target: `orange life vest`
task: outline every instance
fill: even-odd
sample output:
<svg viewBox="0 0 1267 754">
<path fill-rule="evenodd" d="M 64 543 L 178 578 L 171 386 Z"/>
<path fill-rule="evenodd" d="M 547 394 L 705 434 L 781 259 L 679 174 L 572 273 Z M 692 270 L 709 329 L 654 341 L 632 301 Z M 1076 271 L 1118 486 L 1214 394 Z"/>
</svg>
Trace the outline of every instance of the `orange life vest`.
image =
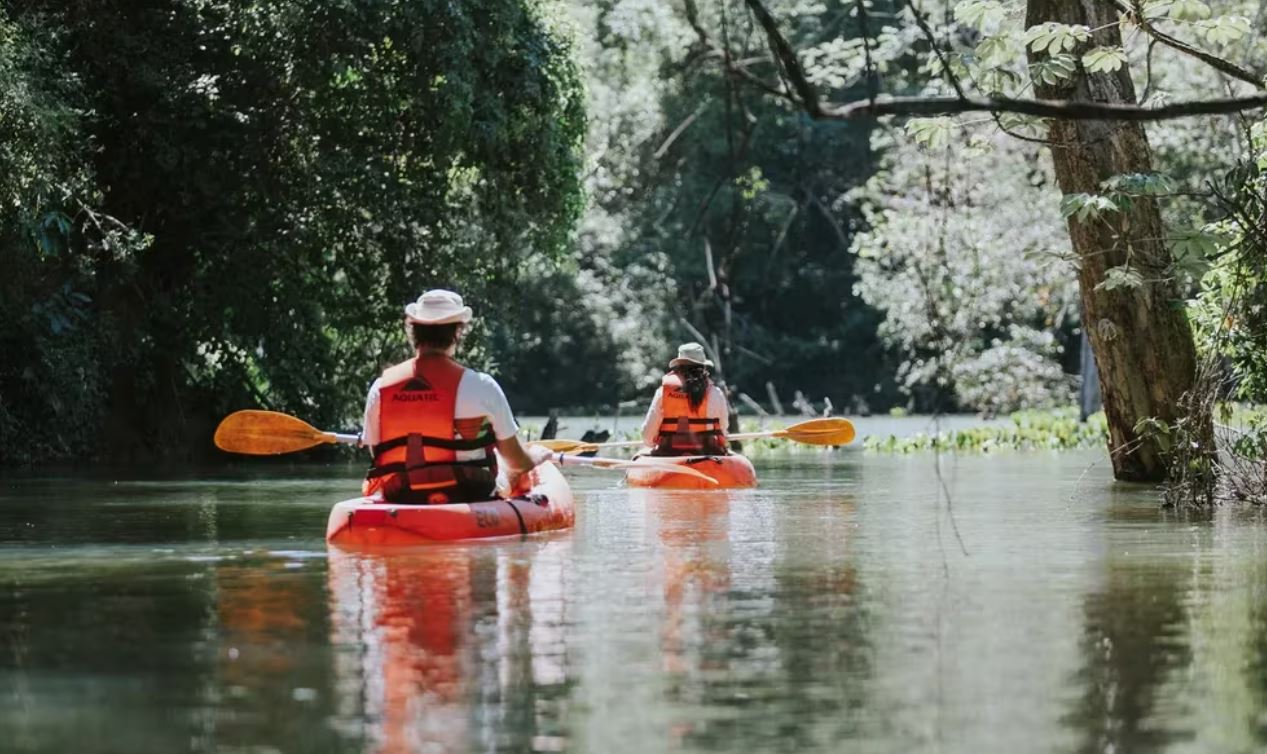
<svg viewBox="0 0 1267 754">
<path fill-rule="evenodd" d="M 662 422 L 658 433 L 655 455 L 716 455 L 725 454 L 725 440 L 720 421 L 707 416 L 708 394 L 697 408 L 692 408 L 680 375 L 671 371 L 662 378 Z"/>
<path fill-rule="evenodd" d="M 455 414 L 457 393 L 465 368 L 443 354 L 430 354 L 408 360 L 385 370 L 380 378 L 379 397 L 379 443 L 372 448 L 373 464 L 367 476 L 366 494 L 381 490 L 387 501 L 403 503 L 449 503 L 489 497 L 496 473 L 495 436 L 483 417 L 459 420 Z M 457 451 L 485 450 L 482 460 L 457 461 Z"/>
</svg>

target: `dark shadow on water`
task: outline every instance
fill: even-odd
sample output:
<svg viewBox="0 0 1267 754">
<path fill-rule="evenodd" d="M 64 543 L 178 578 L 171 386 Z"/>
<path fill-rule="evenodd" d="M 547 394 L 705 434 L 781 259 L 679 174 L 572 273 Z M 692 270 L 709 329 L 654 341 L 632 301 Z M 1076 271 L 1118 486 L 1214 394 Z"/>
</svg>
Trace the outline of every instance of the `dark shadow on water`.
<svg viewBox="0 0 1267 754">
<path fill-rule="evenodd" d="M 1104 564 L 1103 585 L 1083 598 L 1083 627 L 1080 642 L 1081 664 L 1071 682 L 1082 692 L 1063 722 L 1078 732 L 1082 742 L 1077 750 L 1087 754 L 1107 752 L 1149 752 L 1165 750 L 1172 743 L 1190 737 L 1159 721 L 1161 687 L 1177 672 L 1188 666 L 1192 659 L 1185 601 L 1191 582 L 1191 564 L 1182 559 L 1136 559 L 1110 554 Z"/>
</svg>

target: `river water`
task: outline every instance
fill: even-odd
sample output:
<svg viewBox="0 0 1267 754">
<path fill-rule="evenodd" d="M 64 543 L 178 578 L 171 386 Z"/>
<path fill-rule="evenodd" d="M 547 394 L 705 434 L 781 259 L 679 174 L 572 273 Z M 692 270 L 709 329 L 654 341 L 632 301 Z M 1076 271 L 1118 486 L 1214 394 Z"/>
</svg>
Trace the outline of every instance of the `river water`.
<svg viewBox="0 0 1267 754">
<path fill-rule="evenodd" d="M 520 540 L 425 547 L 383 556 L 329 550 L 321 538 L 330 505 L 355 491 L 358 467 L 264 463 L 162 475 L 100 471 L 67 479 L 11 474 L 0 480 L 0 752 L 629 752 L 1249 752 L 1267 749 L 1267 526 L 1256 511 L 1222 510 L 1209 517 L 1162 511 L 1148 490 L 1113 484 L 1102 452 L 1006 453 L 987 456 L 878 455 L 852 449 L 759 458 L 759 490 L 674 493 L 624 489 L 618 475 L 594 470 L 568 471 L 579 498 L 576 530 Z"/>
</svg>

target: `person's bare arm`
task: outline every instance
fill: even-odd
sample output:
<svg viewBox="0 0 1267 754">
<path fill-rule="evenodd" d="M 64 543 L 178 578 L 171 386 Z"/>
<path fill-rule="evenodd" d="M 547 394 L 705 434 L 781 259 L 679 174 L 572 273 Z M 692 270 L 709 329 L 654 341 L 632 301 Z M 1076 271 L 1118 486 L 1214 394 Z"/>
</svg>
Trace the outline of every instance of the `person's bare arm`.
<svg viewBox="0 0 1267 754">
<path fill-rule="evenodd" d="M 518 485 L 520 477 L 551 457 L 552 453 L 547 448 L 540 446 L 525 447 L 516 435 L 497 441 L 497 452 L 504 461 L 507 467 L 507 479 L 511 489 L 515 489 Z"/>
<path fill-rule="evenodd" d="M 522 473 L 529 471 L 537 465 L 549 458 L 551 454 L 549 450 L 540 446 L 525 447 L 516 435 L 497 441 L 497 450 L 499 454 L 505 461 L 510 470 Z"/>
<path fill-rule="evenodd" d="M 659 434 L 663 417 L 662 412 L 662 400 L 663 388 L 657 388 L 641 428 L 641 433 L 644 443 L 650 447 L 654 447 Z"/>
</svg>

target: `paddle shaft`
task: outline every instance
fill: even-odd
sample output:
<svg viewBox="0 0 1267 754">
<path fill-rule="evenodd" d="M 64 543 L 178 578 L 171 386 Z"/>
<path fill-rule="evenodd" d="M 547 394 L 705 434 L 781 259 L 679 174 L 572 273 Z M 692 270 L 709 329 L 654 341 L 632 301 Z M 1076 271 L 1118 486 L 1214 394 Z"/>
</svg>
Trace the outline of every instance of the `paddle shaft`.
<svg viewBox="0 0 1267 754">
<path fill-rule="evenodd" d="M 591 448 L 595 449 L 646 446 L 645 442 L 641 440 L 632 440 L 628 441 L 618 441 L 598 443 L 586 443 L 582 441 L 576 441 L 578 448 Z M 731 434 L 727 436 L 727 440 L 746 440 L 776 437 L 786 434 L 786 430 L 770 430 L 772 431 Z"/>
<path fill-rule="evenodd" d="M 560 465 L 585 465 L 604 469 L 615 470 L 634 468 L 653 469 L 667 473 L 673 473 L 703 479 L 715 485 L 717 481 L 711 477 L 690 467 L 670 463 L 638 462 L 617 459 L 569 455 L 563 452 L 552 453 L 550 460 Z"/>
</svg>

